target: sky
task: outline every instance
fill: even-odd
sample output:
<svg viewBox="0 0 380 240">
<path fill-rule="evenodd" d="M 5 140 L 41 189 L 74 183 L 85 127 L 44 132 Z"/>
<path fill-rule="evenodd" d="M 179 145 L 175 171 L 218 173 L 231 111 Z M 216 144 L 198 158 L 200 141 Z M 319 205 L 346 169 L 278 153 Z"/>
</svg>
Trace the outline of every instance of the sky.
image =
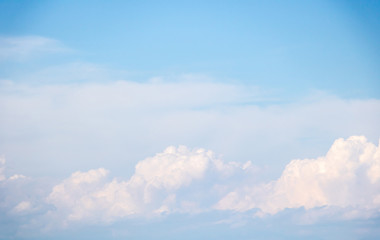
<svg viewBox="0 0 380 240">
<path fill-rule="evenodd" d="M 378 239 L 380 235 L 380 71 L 380 1 L 123 1 L 6 1 L 0 0 L 0 239 L 306 239 Z"/>
</svg>

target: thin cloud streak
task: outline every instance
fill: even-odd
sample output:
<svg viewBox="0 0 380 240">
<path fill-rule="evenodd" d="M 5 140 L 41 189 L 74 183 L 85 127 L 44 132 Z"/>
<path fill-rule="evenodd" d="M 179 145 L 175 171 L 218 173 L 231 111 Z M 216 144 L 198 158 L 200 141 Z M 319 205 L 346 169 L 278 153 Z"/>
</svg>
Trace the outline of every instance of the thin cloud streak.
<svg viewBox="0 0 380 240">
<path fill-rule="evenodd" d="M 28 60 L 35 58 L 40 55 L 49 55 L 59 53 L 71 52 L 74 51 L 65 46 L 57 40 L 49 38 L 38 36 L 27 36 L 23 37 L 0 37 L 0 61 L 16 61 L 20 62 Z"/>
</svg>

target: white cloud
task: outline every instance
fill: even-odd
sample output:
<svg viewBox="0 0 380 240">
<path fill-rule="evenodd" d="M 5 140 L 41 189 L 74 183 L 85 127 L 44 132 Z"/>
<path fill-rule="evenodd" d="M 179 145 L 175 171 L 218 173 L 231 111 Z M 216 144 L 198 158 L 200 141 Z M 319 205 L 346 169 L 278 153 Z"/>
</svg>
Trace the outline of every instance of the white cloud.
<svg viewBox="0 0 380 240">
<path fill-rule="evenodd" d="M 67 226 L 71 222 L 82 221 L 95 222 L 108 222 L 119 216 L 125 216 L 134 213 L 135 209 L 131 198 L 125 187 L 125 182 L 119 182 L 115 180 L 109 182 L 106 178 L 108 171 L 102 168 L 101 168 L 83 172 L 75 172 L 70 177 L 54 187 L 52 191 L 47 198 L 47 202 L 55 206 L 56 210 L 50 212 L 47 214 L 62 221 L 63 226 Z"/>
<path fill-rule="evenodd" d="M 263 184 L 252 182 L 252 178 L 258 171 L 251 163 L 223 162 L 213 152 L 202 149 L 190 149 L 184 146 L 166 148 L 164 151 L 137 163 L 134 174 L 127 180 L 108 177 L 109 172 L 105 168 L 94 169 L 84 172 L 78 171 L 46 191 L 48 185 L 31 185 L 32 179 L 23 177 L 4 177 L 1 186 L 6 197 L 0 201 L 3 210 L 14 217 L 22 216 L 27 220 L 28 213 L 34 220 L 26 224 L 30 227 L 53 229 L 57 227 L 68 227 L 78 224 L 99 224 L 110 223 L 123 218 L 139 217 L 148 218 L 159 215 L 177 213 L 190 213 L 194 214 L 211 210 L 256 211 L 256 216 L 273 215 L 285 209 L 305 208 L 305 213 L 300 220 L 304 223 L 312 222 L 321 217 L 338 215 L 344 218 L 370 218 L 379 214 L 380 208 L 380 147 L 368 142 L 365 137 L 353 136 L 345 140 L 341 139 L 336 140 L 326 155 L 315 159 L 292 160 L 286 167 L 279 179 Z"/>
<path fill-rule="evenodd" d="M 8 60 L 12 60 L 21 61 L 26 60 L 33 56 L 40 54 L 45 54 L 61 52 L 67 52 L 68 48 L 64 47 L 59 41 L 53 39 L 37 36 L 28 36 L 26 37 L 0 37 L 0 61 Z"/>
<path fill-rule="evenodd" d="M 123 111 L 135 111 L 144 112 L 147 110 L 159 110 L 171 111 L 181 109 L 206 108 L 225 104 L 230 105 L 234 105 L 248 101 L 262 100 L 262 97 L 255 87 L 250 87 L 223 83 L 201 82 L 146 83 L 140 83 L 129 81 L 115 81 L 104 83 L 60 84 L 54 85 L 32 86 L 25 84 L 18 84 L 7 81 L 2 86 L 1 93 L 2 107 L 7 107 L 8 111 L 13 109 L 15 103 L 24 107 L 27 102 L 31 102 L 28 106 L 33 106 L 39 111 L 52 111 L 56 110 L 73 111 L 79 110 L 98 114 L 103 111 L 111 109 Z M 54 75 L 60 75 L 64 72 L 71 71 L 73 67 L 75 72 L 82 72 L 81 74 L 86 75 L 86 72 L 93 72 L 98 76 L 102 70 L 93 65 L 77 63 L 66 67 L 60 72 L 55 72 Z M 42 106 L 40 101 L 45 102 Z"/>
<path fill-rule="evenodd" d="M 21 174 L 14 174 L 16 175 L 11 175 L 13 176 L 9 177 L 9 180 L 15 180 L 25 178 L 25 176 Z"/>
<path fill-rule="evenodd" d="M 212 152 L 201 149 L 191 150 L 184 146 L 176 147 L 170 146 L 163 152 L 139 162 L 136 166 L 135 174 L 127 181 L 111 180 L 106 179 L 108 171 L 102 168 L 83 172 L 76 172 L 59 184 L 55 186 L 46 201 L 57 209 L 48 213 L 52 217 L 58 219 L 65 226 L 77 221 L 94 222 L 109 222 L 119 218 L 133 215 L 138 216 L 142 215 L 146 216 L 167 213 L 174 211 L 193 211 L 197 208 L 197 204 L 177 195 L 177 190 L 188 186 L 195 181 L 205 181 L 205 174 L 219 173 L 223 176 L 226 171 L 231 174 L 236 171 L 247 169 L 248 163 L 243 166 L 237 163 L 230 163 L 226 164 L 216 158 Z M 197 199 L 200 203 L 203 199 Z M 201 196 L 205 198 L 210 196 Z"/>
<path fill-rule="evenodd" d="M 213 153 L 210 151 L 206 151 L 202 149 L 199 149 L 195 151 L 190 151 L 186 146 L 180 146 L 178 149 L 173 146 L 167 148 L 164 152 L 140 162 L 136 166 L 136 171 L 131 180 L 133 182 L 143 182 L 145 185 L 149 185 L 156 188 L 164 188 L 169 190 L 173 189 L 177 189 L 183 185 L 189 185 L 193 179 L 201 179 L 203 176 L 210 163 L 210 159 L 213 159 Z"/>
<path fill-rule="evenodd" d="M 321 158 L 330 160 L 300 160 L 290 163 L 279 180 L 263 185 L 257 185 L 257 178 L 266 174 L 256 171 L 253 176 L 251 162 L 265 170 L 285 165 L 289 155 L 308 156 L 314 157 L 324 147 L 327 140 L 356 133 L 367 135 L 372 140 L 380 135 L 379 120 L 380 101 L 375 99 L 361 100 L 345 100 L 329 96 L 296 103 L 259 105 L 243 103 L 262 99 L 256 88 L 230 84 L 195 81 L 185 82 L 169 82 L 155 80 L 147 83 L 139 83 L 126 81 L 35 86 L 11 82 L 4 83 L 0 89 L 0 128 L 1 132 L 0 147 L 7 156 L 12 156 L 14 166 L 28 175 L 55 174 L 68 174 L 79 169 L 90 169 L 94 164 L 110 169 L 118 175 L 132 172 L 131 167 L 136 164 L 135 171 L 130 179 L 124 181 L 107 178 L 108 171 L 100 169 L 74 173 L 56 186 L 47 198 L 47 202 L 57 209 L 45 214 L 64 224 L 75 222 L 108 222 L 128 216 L 145 216 L 175 212 L 199 212 L 207 209 L 226 195 L 217 205 L 219 209 L 231 209 L 242 211 L 258 208 L 264 213 L 275 213 L 284 209 L 301 207 L 312 209 L 317 206 L 329 206 L 350 207 L 354 210 L 346 216 L 356 216 L 354 209 L 375 209 L 380 201 L 378 196 L 373 194 L 379 181 L 379 164 L 373 161 L 373 148 L 368 147 L 360 157 L 360 164 L 352 160 L 341 160 L 351 168 L 336 170 L 340 174 L 336 180 L 330 177 L 333 166 L 328 165 L 332 157 Z M 153 157 L 154 152 L 173 143 L 182 143 L 189 146 L 203 146 L 224 154 L 225 163 L 208 151 L 200 149 L 190 150 L 185 147 L 169 148 Z M 38 199 L 31 200 L 23 195 L 7 207 L 15 208 L 21 202 L 30 202 L 34 208 Z M 340 196 L 334 189 L 337 185 L 348 187 Z M 6 180 L 23 181 L 22 175 L 16 174 Z M 324 165 L 328 166 L 326 175 L 315 172 Z M 352 195 L 354 190 L 366 197 L 360 201 Z M 365 193 L 360 192 L 361 188 L 351 186 L 363 184 L 361 179 L 365 179 Z M 92 66 L 74 65 L 73 69 L 88 68 L 92 73 Z M 4 169 L 0 164 L 0 179 L 5 180 Z M 142 159 L 147 155 L 153 156 L 137 163 L 135 159 Z M 365 201 L 368 197 L 373 199 L 371 204 Z M 350 173 L 357 177 L 350 178 Z"/>
<path fill-rule="evenodd" d="M 365 137 L 353 136 L 346 140 L 342 139 L 336 140 L 326 155 L 315 159 L 293 160 L 287 165 L 280 178 L 276 181 L 261 185 L 252 187 L 247 186 L 238 188 L 230 192 L 216 204 L 215 209 L 225 210 L 246 211 L 252 209 L 259 209 L 261 213 L 274 214 L 287 208 L 300 208 L 311 209 L 317 207 L 332 207 L 347 208 L 348 210 L 343 213 L 348 217 L 358 217 L 362 209 L 363 215 L 368 216 L 368 210 L 374 214 L 380 213 L 380 173 L 379 169 L 380 161 L 380 147 L 368 142 Z"/>
<path fill-rule="evenodd" d="M 250 162 L 243 164 L 232 162 L 225 163 L 216 157 L 213 152 L 202 149 L 191 150 L 184 146 L 176 147 L 169 147 L 164 151 L 137 163 L 135 173 L 128 181 L 112 180 L 107 179 L 108 170 L 100 169 L 73 173 L 70 177 L 54 187 L 47 199 L 48 203 L 54 205 L 56 209 L 48 214 L 53 216 L 66 226 L 76 221 L 93 223 L 110 222 L 120 218 L 131 216 L 149 216 L 159 214 L 177 212 L 198 212 L 207 211 L 212 208 L 220 210 L 232 210 L 243 212 L 254 209 L 258 209 L 257 216 L 268 214 L 275 214 L 287 208 L 303 208 L 310 211 L 310 219 L 330 212 L 322 210 L 318 214 L 315 209 L 330 207 L 345 218 L 372 217 L 380 211 L 380 174 L 378 170 L 380 162 L 379 147 L 367 141 L 365 137 L 352 136 L 346 140 L 340 139 L 336 140 L 326 155 L 315 159 L 293 160 L 288 164 L 278 180 L 264 184 L 252 184 L 248 177 L 252 174 L 252 167 Z M 237 177 L 238 183 L 230 181 L 232 177 Z"/>
<path fill-rule="evenodd" d="M 0 141 L 0 147 L 5 155 L 12 157 L 17 168 L 27 175 L 47 173 L 67 175 L 79 169 L 91 169 L 94 163 L 117 172 L 122 168 L 128 168 L 147 155 L 151 155 L 172 144 L 183 144 L 187 146 L 201 146 L 223 154 L 226 161 L 235 161 L 244 162 L 255 159 L 255 165 L 269 165 L 282 167 L 287 161 L 295 156 L 305 157 L 323 153 L 327 143 L 340 136 L 365 135 L 372 141 L 380 135 L 379 120 L 380 101 L 375 99 L 361 100 L 345 100 L 334 97 L 327 97 L 287 104 L 272 104 L 268 102 L 260 106 L 260 102 L 263 98 L 262 93 L 258 93 L 256 88 L 224 83 L 196 82 L 176 82 L 140 83 L 125 81 L 118 82 L 70 84 L 35 86 L 20 83 L 6 84 L 0 87 L 0 130 L 2 134 Z M 26 160 L 37 164 L 27 168 Z M 243 104 L 257 100 L 258 104 Z M 103 163 L 106 156 L 108 161 Z M 124 160 L 129 159 L 132 163 Z"/>
<path fill-rule="evenodd" d="M 31 203 L 28 201 L 24 201 L 20 202 L 17 206 L 14 207 L 14 211 L 17 212 L 23 212 L 27 211 L 31 209 Z"/>
</svg>

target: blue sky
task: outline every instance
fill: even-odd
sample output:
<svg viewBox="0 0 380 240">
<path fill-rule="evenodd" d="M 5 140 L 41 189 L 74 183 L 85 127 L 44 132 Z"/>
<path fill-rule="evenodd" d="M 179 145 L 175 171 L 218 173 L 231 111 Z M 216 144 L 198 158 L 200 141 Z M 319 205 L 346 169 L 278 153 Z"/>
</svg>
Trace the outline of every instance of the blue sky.
<svg viewBox="0 0 380 240">
<path fill-rule="evenodd" d="M 380 207 L 380 94 L 380 3 L 376 1 L 147 1 L 0 1 L 0 239 L 179 239 L 377 239 Z"/>
<path fill-rule="evenodd" d="M 320 1 L 312 3 L 305 3 L 298 1 L 275 2 L 243 1 L 236 3 L 221 1 L 146 2 L 140 1 L 104 3 L 100 1 L 91 3 L 70 1 L 54 2 L 42 1 L 20 2 L 2 1 L 1 27 L 2 35 L 12 36 L 35 35 L 56 39 L 79 52 L 72 58 L 106 65 L 114 68 L 126 70 L 134 78 L 142 80 L 152 75 L 168 75 L 192 72 L 209 74 L 225 81 L 235 81 L 280 89 L 290 95 L 294 92 L 301 93 L 306 90 L 317 88 L 347 97 L 378 97 L 378 87 L 379 71 L 376 64 L 379 60 L 379 50 L 378 43 L 379 35 L 378 4 L 375 0 L 358 3 L 354 1 Z"/>
</svg>

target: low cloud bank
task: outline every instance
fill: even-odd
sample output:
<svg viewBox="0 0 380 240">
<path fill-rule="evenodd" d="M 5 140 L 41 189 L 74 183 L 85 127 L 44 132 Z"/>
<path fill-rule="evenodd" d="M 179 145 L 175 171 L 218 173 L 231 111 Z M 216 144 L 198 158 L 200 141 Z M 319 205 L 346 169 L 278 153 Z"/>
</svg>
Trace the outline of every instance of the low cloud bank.
<svg viewBox="0 0 380 240">
<path fill-rule="evenodd" d="M 380 147 L 368 142 L 364 136 L 353 136 L 347 139 L 339 139 L 335 141 L 326 155 L 315 159 L 292 160 L 286 167 L 279 179 L 268 183 L 254 184 L 250 177 L 257 169 L 251 163 L 223 162 L 211 151 L 203 149 L 190 149 L 184 146 L 169 147 L 162 152 L 137 163 L 134 174 L 127 180 L 108 177 L 109 171 L 102 168 L 90 170 L 86 172 L 76 172 L 66 179 L 53 186 L 49 193 L 43 196 L 31 198 L 23 194 L 13 198 L 10 186 L 18 182 L 18 191 L 20 191 L 20 181 L 25 182 L 30 179 L 18 174 L 8 178 L 4 174 L 5 159 L 0 160 L 0 186 L 10 192 L 2 202 L 3 211 L 6 206 L 8 215 L 19 216 L 31 213 L 42 221 L 48 222 L 52 226 L 66 227 L 77 223 L 94 224 L 109 223 L 125 217 L 151 217 L 175 213 L 193 213 L 215 210 L 242 212 L 254 212 L 256 217 L 275 214 L 286 209 L 304 208 L 306 212 L 325 211 L 330 208 L 338 209 L 337 213 L 347 219 L 378 217 L 380 210 Z M 13 199 L 12 204 L 9 199 Z"/>
<path fill-rule="evenodd" d="M 235 162 L 225 163 L 215 157 L 214 152 L 201 149 L 191 150 L 184 146 L 176 147 L 170 146 L 163 152 L 139 162 L 136 166 L 134 175 L 127 181 L 107 180 L 108 171 L 102 168 L 92 170 L 85 172 L 76 172 L 59 184 L 55 186 L 47 198 L 48 203 L 54 205 L 55 209 L 48 214 L 61 221 L 65 227 L 71 222 L 86 220 L 90 222 L 109 222 L 122 217 L 133 216 L 148 216 L 179 211 L 194 210 L 203 199 L 198 199 L 199 202 L 193 202 L 176 195 L 179 189 L 185 189 L 194 182 L 200 182 L 209 181 L 207 175 L 220 175 L 221 178 L 230 176 L 239 171 L 248 170 L 250 163 L 240 164 Z M 206 199 L 207 196 L 200 196 Z"/>
</svg>

